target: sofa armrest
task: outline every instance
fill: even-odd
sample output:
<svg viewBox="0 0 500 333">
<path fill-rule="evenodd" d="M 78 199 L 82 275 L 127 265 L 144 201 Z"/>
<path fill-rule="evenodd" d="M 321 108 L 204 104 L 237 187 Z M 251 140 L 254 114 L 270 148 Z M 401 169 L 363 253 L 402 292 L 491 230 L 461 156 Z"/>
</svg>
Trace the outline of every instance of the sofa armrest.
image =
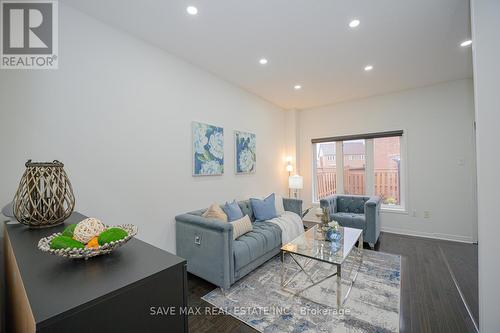
<svg viewBox="0 0 500 333">
<path fill-rule="evenodd" d="M 233 250 L 233 227 L 231 223 L 225 222 L 215 219 L 211 219 L 196 215 L 190 214 L 176 215 L 176 249 L 177 255 L 186 259 L 188 271 L 222 288 L 229 288 L 234 281 L 234 261 L 232 260 Z"/>
<path fill-rule="evenodd" d="M 380 206 L 381 202 L 381 198 L 377 196 L 372 196 L 374 197 L 370 197 L 368 201 L 365 202 L 365 207 L 373 207 Z"/>
<path fill-rule="evenodd" d="M 210 218 L 205 218 L 205 217 L 192 214 L 183 214 L 175 217 L 176 221 L 181 222 L 189 223 L 197 226 L 201 228 L 210 229 L 215 231 L 226 232 L 232 231 L 232 226 L 230 223 L 222 221 L 218 219 Z"/>
<path fill-rule="evenodd" d="M 372 196 L 369 200 L 365 202 L 365 214 L 366 224 L 365 241 L 371 244 L 375 244 L 377 242 L 380 232 L 380 208 L 382 203 L 381 198 L 377 196 Z"/>
<path fill-rule="evenodd" d="M 337 195 L 330 195 L 332 196 L 328 196 L 320 200 L 320 207 L 323 208 L 327 208 L 330 216 L 330 220 L 333 220 L 333 216 L 331 216 L 335 213 L 337 213 Z"/>
<path fill-rule="evenodd" d="M 283 204 L 285 211 L 288 211 L 293 212 L 300 216 L 302 219 L 302 206 L 303 202 L 301 199 L 287 198 L 283 198 Z"/>
</svg>

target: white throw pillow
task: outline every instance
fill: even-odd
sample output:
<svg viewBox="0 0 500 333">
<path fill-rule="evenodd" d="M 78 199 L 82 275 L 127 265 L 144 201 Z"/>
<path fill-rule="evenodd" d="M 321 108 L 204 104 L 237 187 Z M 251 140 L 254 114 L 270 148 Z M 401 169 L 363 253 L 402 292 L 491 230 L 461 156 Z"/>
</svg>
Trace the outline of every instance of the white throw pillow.
<svg viewBox="0 0 500 333">
<path fill-rule="evenodd" d="M 275 195 L 275 207 L 277 215 L 280 216 L 284 214 L 285 212 L 283 201 L 283 197 L 279 195 Z"/>
<path fill-rule="evenodd" d="M 234 240 L 238 238 L 248 232 L 252 231 L 253 229 L 251 221 L 248 215 L 245 215 L 245 216 L 237 220 L 230 222 L 233 226 L 233 238 Z"/>
</svg>

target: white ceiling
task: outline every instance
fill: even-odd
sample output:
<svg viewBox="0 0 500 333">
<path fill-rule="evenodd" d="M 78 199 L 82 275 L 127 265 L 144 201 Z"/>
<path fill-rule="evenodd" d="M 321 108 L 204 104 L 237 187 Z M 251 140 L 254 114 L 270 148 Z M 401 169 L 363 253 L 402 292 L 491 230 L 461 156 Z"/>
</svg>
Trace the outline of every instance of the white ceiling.
<svg viewBox="0 0 500 333">
<path fill-rule="evenodd" d="M 401 90 L 472 76 L 471 49 L 457 46 L 460 42 L 470 37 L 469 0 L 227 0 L 63 0 L 73 7 L 162 48 L 282 107 L 301 109 Z M 195 5 L 199 10 L 198 16 L 189 16 L 186 12 L 187 5 Z M 348 24 L 352 18 L 360 18 L 361 24 L 357 29 L 349 29 Z M 266 66 L 259 65 L 258 61 L 262 56 L 270 60 Z M 368 73 L 362 69 L 369 63 L 375 68 Z M 304 88 L 298 92 L 293 89 L 294 84 L 301 84 Z"/>
</svg>

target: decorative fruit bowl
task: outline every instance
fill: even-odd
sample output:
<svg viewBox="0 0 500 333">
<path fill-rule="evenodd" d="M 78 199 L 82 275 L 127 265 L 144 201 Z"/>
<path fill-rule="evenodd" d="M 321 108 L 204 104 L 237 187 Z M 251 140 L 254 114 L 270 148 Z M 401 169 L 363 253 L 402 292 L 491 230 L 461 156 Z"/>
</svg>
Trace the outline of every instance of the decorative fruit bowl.
<svg viewBox="0 0 500 333">
<path fill-rule="evenodd" d="M 93 234 L 91 233 L 83 234 L 91 240 L 83 242 L 76 241 L 83 238 L 79 235 L 73 235 L 74 230 L 85 220 L 77 224 L 68 226 L 63 232 L 55 233 L 39 240 L 38 247 L 43 252 L 68 258 L 81 258 L 88 259 L 88 258 L 109 253 L 127 242 L 138 233 L 138 228 L 134 225 L 128 224 L 113 226 L 109 226 L 102 224 L 98 225 L 100 229 Z M 110 237 L 118 231 L 121 238 L 117 239 Z"/>
</svg>

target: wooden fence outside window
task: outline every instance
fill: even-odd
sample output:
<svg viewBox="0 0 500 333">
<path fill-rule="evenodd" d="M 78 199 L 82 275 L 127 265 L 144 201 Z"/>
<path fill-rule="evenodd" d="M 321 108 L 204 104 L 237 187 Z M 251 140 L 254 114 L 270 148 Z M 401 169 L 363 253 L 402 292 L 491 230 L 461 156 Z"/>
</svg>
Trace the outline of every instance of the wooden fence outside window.
<svg viewBox="0 0 500 333">
<path fill-rule="evenodd" d="M 400 204 L 400 191 L 398 169 L 375 169 L 374 181 L 375 193 L 383 198 L 385 204 Z M 318 200 L 332 194 L 337 193 L 336 168 L 318 168 L 316 174 L 316 187 Z M 364 195 L 366 191 L 365 185 L 366 181 L 365 168 L 350 169 L 345 167 L 344 172 L 344 193 L 349 194 Z"/>
</svg>

